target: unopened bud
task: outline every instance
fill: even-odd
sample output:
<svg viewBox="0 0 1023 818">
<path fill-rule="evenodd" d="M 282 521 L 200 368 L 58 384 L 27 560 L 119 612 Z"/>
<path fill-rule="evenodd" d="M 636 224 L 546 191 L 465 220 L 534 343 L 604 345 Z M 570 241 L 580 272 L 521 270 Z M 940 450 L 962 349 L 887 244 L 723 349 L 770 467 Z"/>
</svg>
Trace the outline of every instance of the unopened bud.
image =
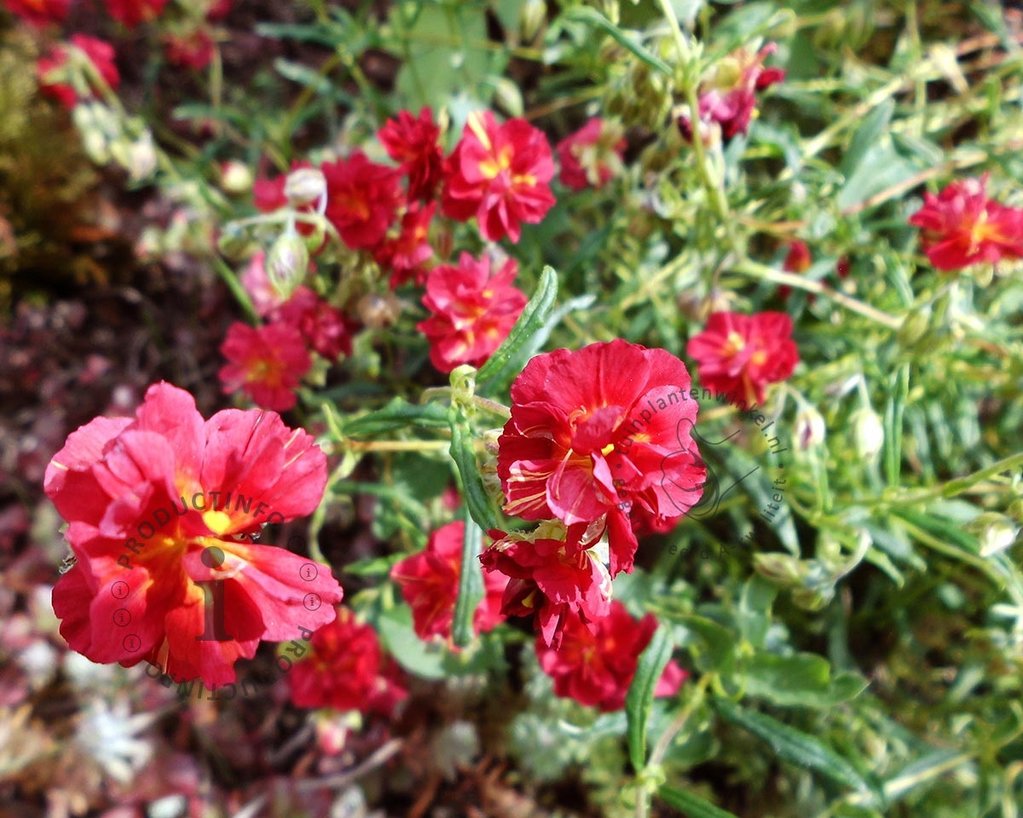
<svg viewBox="0 0 1023 818">
<path fill-rule="evenodd" d="M 1015 542 L 1019 529 L 1009 518 L 1002 514 L 994 512 L 987 512 L 980 515 L 967 524 L 966 529 L 978 537 L 980 554 L 985 557 L 992 556 L 1006 550 Z"/>
<path fill-rule="evenodd" d="M 823 418 L 813 406 L 804 406 L 797 412 L 795 423 L 794 445 L 798 450 L 803 451 L 816 447 L 825 442 L 826 430 Z"/>
<path fill-rule="evenodd" d="M 884 429 L 882 421 L 878 414 L 869 408 L 862 408 L 854 413 L 851 419 L 852 423 L 854 443 L 858 455 L 864 460 L 871 461 L 877 457 L 884 445 Z"/>
<path fill-rule="evenodd" d="M 105 110 L 100 104 L 85 102 L 75 106 L 72 113 L 72 119 L 82 138 L 83 149 L 89 158 L 98 165 L 105 165 L 111 159 L 110 146 L 110 134 Z"/>
<path fill-rule="evenodd" d="M 114 160 L 129 173 L 130 180 L 134 183 L 143 182 L 152 176 L 157 167 L 157 158 L 156 149 L 150 132 L 145 131 L 141 136 L 133 140 L 123 139 L 115 140 L 110 147 L 110 152 Z"/>
<path fill-rule="evenodd" d="M 309 263 L 309 252 L 303 238 L 296 233 L 288 231 L 279 237 L 268 252 L 266 263 L 266 271 L 271 284 L 281 297 L 287 299 L 306 276 Z"/>
<path fill-rule="evenodd" d="M 314 204 L 326 195 L 326 180 L 324 174 L 317 168 L 301 168 L 292 172 L 287 176 L 284 189 L 285 195 L 291 205 L 297 207 Z"/>
<path fill-rule="evenodd" d="M 532 42 L 547 20 L 548 9 L 545 0 L 526 0 L 520 10 L 520 28 L 522 40 L 527 43 Z"/>
<path fill-rule="evenodd" d="M 911 347 L 923 338 L 929 327 L 931 320 L 931 309 L 927 308 L 919 309 L 906 316 L 897 332 L 897 340 L 905 347 Z"/>
<path fill-rule="evenodd" d="M 253 187 L 253 175 L 249 166 L 242 162 L 235 160 L 229 160 L 220 166 L 220 184 L 225 193 L 232 195 L 238 195 L 246 193 Z"/>
</svg>

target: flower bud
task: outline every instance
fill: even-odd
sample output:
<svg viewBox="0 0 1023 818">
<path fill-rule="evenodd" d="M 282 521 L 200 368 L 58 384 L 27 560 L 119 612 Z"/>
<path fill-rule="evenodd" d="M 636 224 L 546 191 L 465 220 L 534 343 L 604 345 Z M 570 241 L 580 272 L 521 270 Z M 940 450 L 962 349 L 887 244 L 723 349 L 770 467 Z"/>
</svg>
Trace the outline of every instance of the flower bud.
<svg viewBox="0 0 1023 818">
<path fill-rule="evenodd" d="M 897 332 L 897 339 L 902 346 L 911 347 L 921 340 L 927 332 L 931 319 L 931 311 L 929 306 L 915 311 L 906 316 Z"/>
<path fill-rule="evenodd" d="M 139 138 L 132 140 L 119 140 L 111 145 L 111 152 L 116 161 L 128 172 L 131 183 L 139 183 L 147 180 L 155 173 L 158 161 L 155 147 L 151 133 L 147 129 Z"/>
<path fill-rule="evenodd" d="M 253 183 L 253 175 L 249 166 L 242 162 L 235 160 L 230 160 L 223 163 L 220 167 L 220 185 L 224 192 L 230 195 L 238 195 L 243 194 L 251 190 Z"/>
<path fill-rule="evenodd" d="M 872 461 L 879 455 L 884 443 L 884 428 L 880 416 L 867 406 L 853 413 L 852 422 L 854 444 L 859 457 L 867 461 Z"/>
<path fill-rule="evenodd" d="M 290 173 L 286 178 L 284 190 L 285 196 L 294 208 L 316 203 L 326 195 L 326 180 L 324 174 L 317 168 L 301 168 Z"/>
<path fill-rule="evenodd" d="M 76 105 L 72 113 L 72 119 L 82 138 L 83 148 L 90 160 L 99 165 L 105 165 L 111 159 L 109 118 L 101 105 L 87 102 Z"/>
<path fill-rule="evenodd" d="M 524 110 L 524 103 L 521 92 L 516 83 L 504 76 L 495 81 L 493 98 L 495 106 L 512 117 L 521 117 Z"/>
<path fill-rule="evenodd" d="M 826 434 L 825 424 L 822 415 L 813 407 L 808 405 L 801 408 L 797 413 L 795 423 L 794 445 L 797 450 L 804 451 L 817 447 L 824 442 Z"/>
<path fill-rule="evenodd" d="M 981 556 L 988 557 L 999 553 L 1007 549 L 1015 542 L 1019 529 L 1009 518 L 1002 514 L 993 512 L 987 512 L 979 515 L 966 526 L 967 530 L 974 534 L 978 537 L 980 552 Z"/>
<path fill-rule="evenodd" d="M 522 40 L 527 43 L 532 42 L 547 20 L 548 9 L 545 0 L 526 0 L 520 11 L 520 29 Z"/>
<path fill-rule="evenodd" d="M 296 233 L 290 231 L 281 235 L 272 246 L 267 256 L 266 271 L 271 284 L 281 297 L 287 299 L 306 276 L 309 263 L 309 252 L 302 237 Z"/>
</svg>

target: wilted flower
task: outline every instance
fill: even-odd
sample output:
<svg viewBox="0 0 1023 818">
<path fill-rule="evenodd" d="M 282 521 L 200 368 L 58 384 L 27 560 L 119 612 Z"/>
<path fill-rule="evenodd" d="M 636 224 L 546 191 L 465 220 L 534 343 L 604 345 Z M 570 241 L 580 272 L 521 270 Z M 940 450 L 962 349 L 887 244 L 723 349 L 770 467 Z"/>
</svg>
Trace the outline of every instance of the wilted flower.
<svg viewBox="0 0 1023 818">
<path fill-rule="evenodd" d="M 720 126 L 722 138 L 728 140 L 739 134 L 746 134 L 751 121 L 756 114 L 757 93 L 784 79 L 785 70 L 777 68 L 768 68 L 763 65 L 765 59 L 778 49 L 772 42 L 753 54 L 746 48 L 740 48 L 714 65 L 701 81 L 699 96 L 699 114 L 702 123 L 715 123 Z M 693 128 L 687 112 L 678 119 L 679 128 L 687 139 L 691 139 Z"/>
<path fill-rule="evenodd" d="M 930 261 L 937 269 L 945 271 L 958 270 L 980 263 L 996 263 L 1004 258 L 1013 259 L 1023 258 L 1023 209 L 1008 207 L 989 199 L 986 194 L 987 174 L 979 179 L 971 178 L 950 183 L 936 196 L 926 192 L 923 207 L 910 217 L 909 223 L 921 229 L 921 244 Z"/>
<path fill-rule="evenodd" d="M 591 623 L 606 615 L 610 606 L 612 583 L 608 570 L 606 545 L 601 549 L 600 542 L 584 539 L 591 534 L 582 524 L 568 528 L 556 522 L 544 522 L 530 533 L 491 531 L 495 543 L 480 555 L 481 563 L 488 573 L 498 573 L 510 579 L 504 591 L 500 613 L 506 616 L 536 616 L 536 627 L 542 643 L 558 645 L 565 622 L 575 617 Z"/>
<path fill-rule="evenodd" d="M 287 323 L 274 323 L 259 327 L 253 327 L 236 321 L 230 327 L 219 351 L 229 361 L 219 372 L 224 394 L 230 394 L 241 389 L 260 407 L 276 411 L 287 411 L 295 406 L 297 399 L 294 391 L 312 365 L 303 337 L 297 328 Z"/>
<path fill-rule="evenodd" d="M 615 121 L 594 117 L 577 131 L 561 140 L 556 147 L 561 168 L 559 177 L 562 184 L 574 190 L 580 190 L 589 187 L 600 188 L 623 170 L 622 157 L 627 144 L 621 125 Z"/>
<path fill-rule="evenodd" d="M 443 213 L 462 222 L 476 216 L 482 237 L 495 242 L 507 235 L 514 243 L 519 241 L 522 223 L 538 224 L 555 202 L 548 183 L 555 173 L 550 147 L 543 133 L 523 119 L 517 117 L 498 126 L 492 112 L 470 113 L 461 139 L 445 165 L 445 185 L 443 193 Z"/>
<path fill-rule="evenodd" d="M 791 374 L 799 360 L 798 350 L 791 337 L 793 327 L 791 318 L 786 313 L 764 312 L 748 315 L 731 312 L 719 312 L 710 315 L 704 330 L 690 339 L 687 346 L 687 354 L 697 361 L 700 380 L 704 386 L 722 395 L 744 409 L 764 402 L 766 384 L 784 380 Z"/>
</svg>

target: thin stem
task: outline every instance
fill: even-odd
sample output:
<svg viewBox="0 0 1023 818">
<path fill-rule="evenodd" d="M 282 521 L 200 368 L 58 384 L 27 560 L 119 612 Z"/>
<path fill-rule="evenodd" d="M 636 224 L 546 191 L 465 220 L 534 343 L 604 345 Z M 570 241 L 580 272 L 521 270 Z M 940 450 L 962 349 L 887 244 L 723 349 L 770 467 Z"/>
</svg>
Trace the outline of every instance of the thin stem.
<svg viewBox="0 0 1023 818">
<path fill-rule="evenodd" d="M 793 274 L 776 270 L 766 265 L 747 259 L 742 261 L 733 268 L 735 272 L 762 280 L 784 285 L 821 295 L 830 299 L 847 309 L 870 319 L 892 330 L 897 330 L 902 326 L 903 320 L 835 290 L 818 282 Z"/>
</svg>

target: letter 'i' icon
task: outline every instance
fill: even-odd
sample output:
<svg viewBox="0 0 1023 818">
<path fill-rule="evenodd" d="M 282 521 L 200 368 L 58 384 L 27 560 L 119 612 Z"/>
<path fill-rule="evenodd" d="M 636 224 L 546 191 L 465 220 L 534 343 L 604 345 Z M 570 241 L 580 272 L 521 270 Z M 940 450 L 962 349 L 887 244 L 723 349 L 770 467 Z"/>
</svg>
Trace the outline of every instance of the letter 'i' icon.
<svg viewBox="0 0 1023 818">
<path fill-rule="evenodd" d="M 226 634 L 224 622 L 224 580 L 208 580 L 196 583 L 204 590 L 205 627 L 203 634 L 196 637 L 196 641 L 215 641 L 220 642 L 229 641 L 232 637 Z M 226 559 L 223 550 L 215 545 L 203 549 L 201 560 L 205 566 L 212 569 L 220 567 Z"/>
</svg>

